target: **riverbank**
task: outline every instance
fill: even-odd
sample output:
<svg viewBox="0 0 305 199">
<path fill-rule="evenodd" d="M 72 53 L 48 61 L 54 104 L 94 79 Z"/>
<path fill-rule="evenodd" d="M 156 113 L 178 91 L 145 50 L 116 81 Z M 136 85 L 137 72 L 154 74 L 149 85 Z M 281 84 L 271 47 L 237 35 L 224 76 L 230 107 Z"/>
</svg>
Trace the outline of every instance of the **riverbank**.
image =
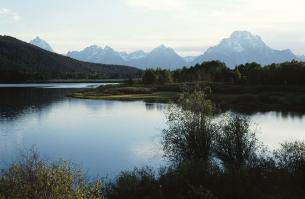
<svg viewBox="0 0 305 199">
<path fill-rule="evenodd" d="M 122 83 L 130 80 L 126 79 L 52 79 L 50 80 L 44 80 L 26 81 L 21 81 L 4 82 L 0 82 L 0 84 L 15 84 L 40 83 Z M 133 81 L 138 81 L 138 79 L 133 79 Z"/>
<path fill-rule="evenodd" d="M 156 85 L 146 86 L 142 84 L 118 84 L 116 85 L 109 85 L 101 86 L 95 89 L 86 90 L 78 92 L 71 94 L 71 97 L 83 99 L 90 99 L 109 100 L 132 101 L 137 100 L 141 100 L 147 102 L 169 102 L 178 99 L 181 92 L 177 86 L 178 85 L 170 85 L 164 86 Z"/>
<path fill-rule="evenodd" d="M 205 90 L 207 94 L 207 98 L 211 99 L 221 110 L 233 110 L 241 112 L 259 112 L 271 111 L 294 112 L 305 112 L 305 87 L 299 86 L 258 85 L 239 85 L 224 83 L 218 83 L 198 82 L 196 83 L 179 83 L 160 85 L 127 84 L 109 85 L 99 87 L 95 89 L 80 91 L 71 95 L 71 97 L 85 99 L 116 100 L 128 101 L 137 100 L 141 100 L 149 102 L 168 102 L 177 100 L 182 92 L 198 89 Z"/>
</svg>

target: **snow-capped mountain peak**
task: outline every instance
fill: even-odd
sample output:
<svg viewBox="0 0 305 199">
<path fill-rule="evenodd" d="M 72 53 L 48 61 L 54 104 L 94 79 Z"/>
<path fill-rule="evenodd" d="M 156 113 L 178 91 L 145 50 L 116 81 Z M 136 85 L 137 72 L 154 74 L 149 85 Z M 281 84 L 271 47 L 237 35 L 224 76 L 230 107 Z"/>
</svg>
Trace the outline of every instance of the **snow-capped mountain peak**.
<svg viewBox="0 0 305 199">
<path fill-rule="evenodd" d="M 236 31 L 231 34 L 229 38 L 224 39 L 217 45 L 208 49 L 205 53 L 195 60 L 193 63 L 200 63 L 204 61 L 219 60 L 225 62 L 229 67 L 233 67 L 237 65 L 246 63 L 247 62 L 256 62 L 264 65 L 273 63 L 277 63 L 285 61 L 290 61 L 298 58 L 289 50 L 275 50 L 265 44 L 263 40 L 258 36 L 251 33 L 247 31 Z"/>
<path fill-rule="evenodd" d="M 121 65 L 126 63 L 124 61 L 118 52 L 114 51 L 111 47 L 107 46 L 106 46 L 103 48 L 99 46 L 95 45 L 92 45 L 80 51 L 76 51 L 68 52 L 67 55 L 68 56 L 72 58 L 77 59 L 83 61 L 91 62 L 95 63 L 114 64 L 119 64 Z"/>
<path fill-rule="evenodd" d="M 103 49 L 99 46 L 95 45 L 91 45 L 91 46 L 85 48 L 84 50 L 89 50 L 87 51 L 91 50 L 89 51 L 98 50 Z"/>
<path fill-rule="evenodd" d="M 299 58 L 303 61 L 305 61 L 305 55 L 300 55 Z"/>
<path fill-rule="evenodd" d="M 259 48 L 262 49 L 267 47 L 260 37 L 251 33 L 247 31 L 236 31 L 232 33 L 229 38 L 227 38 L 223 39 L 217 47 L 223 49 L 221 50 L 229 49 L 233 51 L 240 52 L 242 52 L 249 49 L 255 49 Z"/>
<path fill-rule="evenodd" d="M 104 48 L 105 51 L 112 52 L 114 51 L 111 47 L 106 45 Z"/>
<path fill-rule="evenodd" d="M 163 50 L 168 49 L 168 47 L 167 47 L 163 44 L 160 45 L 154 49 Z"/>
<path fill-rule="evenodd" d="M 147 52 L 146 54 L 143 50 L 139 50 L 134 52 L 129 53 L 125 52 L 121 52 L 119 53 L 122 58 L 126 61 L 136 60 L 141 59 L 147 56 Z"/>
<path fill-rule="evenodd" d="M 178 56 L 180 57 L 175 51 L 174 49 L 167 47 L 165 45 L 161 45 L 157 47 L 152 50 L 150 54 L 161 54 L 173 56 Z"/>
<path fill-rule="evenodd" d="M 54 52 L 50 45 L 44 40 L 40 38 L 37 36 L 37 37 L 30 41 L 30 44 L 34 45 L 48 51 L 53 52 Z"/>
<path fill-rule="evenodd" d="M 198 56 L 186 56 L 182 58 L 188 63 L 190 63 L 194 61 Z"/>
<path fill-rule="evenodd" d="M 139 59 L 147 56 L 147 52 L 146 54 L 143 50 L 140 50 L 133 52 L 129 54 L 129 58 L 132 59 Z"/>
</svg>

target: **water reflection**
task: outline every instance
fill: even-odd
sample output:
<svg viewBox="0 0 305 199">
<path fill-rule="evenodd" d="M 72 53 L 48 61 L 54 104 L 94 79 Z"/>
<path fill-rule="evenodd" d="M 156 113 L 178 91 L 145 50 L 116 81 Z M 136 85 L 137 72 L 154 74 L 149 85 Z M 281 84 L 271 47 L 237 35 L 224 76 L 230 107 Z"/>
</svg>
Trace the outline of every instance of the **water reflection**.
<svg viewBox="0 0 305 199">
<path fill-rule="evenodd" d="M 263 112 L 251 111 L 238 110 L 240 111 L 235 110 L 231 110 L 229 109 L 225 111 L 228 112 L 237 112 L 245 115 L 252 116 L 253 116 L 259 113 L 260 114 L 262 115 L 267 114 L 271 112 L 274 113 L 274 116 L 279 117 L 285 118 L 302 119 L 305 115 L 305 113 L 303 111 L 299 112 L 284 112 L 286 111 L 279 112 L 267 111 Z"/>
<path fill-rule="evenodd" d="M 76 90 L 66 89 L 24 88 L 0 88 L 0 166 L 7 165 L 21 150 L 28 149 L 35 144 L 45 157 L 53 159 L 62 158 L 72 161 L 83 166 L 93 176 L 97 175 L 113 177 L 122 170 L 126 170 L 147 165 L 157 168 L 166 162 L 162 159 L 162 150 L 160 143 L 162 129 L 167 128 L 164 114 L 167 104 L 136 102 L 128 102 L 74 99 L 65 97 L 69 93 Z M 305 140 L 305 117 L 299 114 L 289 113 L 268 112 L 251 114 L 252 123 L 256 124 L 259 139 L 271 149 L 278 147 L 281 142 L 294 139 Z"/>
<path fill-rule="evenodd" d="M 74 88 L 76 89 L 91 88 L 95 88 L 102 85 L 112 84 L 116 84 L 114 83 L 25 83 L 21 84 L 0 84 L 0 88 L 52 88 L 59 89 L 57 88 L 66 89 L 70 89 Z"/>
<path fill-rule="evenodd" d="M 55 159 L 60 157 L 82 165 L 88 172 L 94 176 L 98 174 L 112 177 L 117 174 L 122 170 L 131 169 L 136 166 L 141 166 L 150 165 L 157 168 L 162 164 L 162 151 L 160 145 L 160 132 L 165 126 L 163 114 L 160 110 L 161 105 L 151 106 L 159 108 L 147 110 L 145 102 L 127 102 L 71 99 L 64 96 L 72 90 L 42 89 L 30 89 L 26 88 L 21 90 L 17 89 L 0 89 L 0 93 L 6 96 L 0 100 L 1 113 L 0 126 L 0 166 L 7 165 L 22 150 L 27 149 L 34 145 L 36 145 L 43 155 L 47 158 Z"/>
<path fill-rule="evenodd" d="M 146 110 L 150 111 L 151 110 L 163 111 L 167 109 L 168 105 L 159 103 L 145 103 Z"/>
<path fill-rule="evenodd" d="M 274 115 L 279 118 L 286 119 L 298 119 L 302 120 L 304 117 L 304 113 L 296 112 L 273 112 Z"/>
<path fill-rule="evenodd" d="M 42 110 L 45 107 L 51 104 L 61 100 L 68 94 L 72 92 L 71 89 L 52 89 L 52 90 L 36 88 L 0 88 L 1 97 L 0 98 L 0 118 L 5 120 L 10 119 L 15 119 L 23 114 L 23 113 Z"/>
</svg>

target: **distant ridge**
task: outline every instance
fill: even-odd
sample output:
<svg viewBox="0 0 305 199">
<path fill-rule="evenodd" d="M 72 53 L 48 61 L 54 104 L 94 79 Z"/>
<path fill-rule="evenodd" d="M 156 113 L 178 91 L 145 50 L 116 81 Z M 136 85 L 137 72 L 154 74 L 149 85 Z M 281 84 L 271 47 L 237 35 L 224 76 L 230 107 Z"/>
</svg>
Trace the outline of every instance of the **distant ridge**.
<svg viewBox="0 0 305 199">
<path fill-rule="evenodd" d="M 0 36 L 0 81 L 13 81 L 36 80 L 61 79 L 75 79 L 98 78 L 121 78 L 138 77 L 140 70 L 133 67 L 114 65 L 97 64 L 79 61 L 68 57 L 47 51 L 33 45 L 9 36 Z"/>
<path fill-rule="evenodd" d="M 94 63 L 113 64 L 120 64 L 118 65 L 126 64 L 120 54 L 112 49 L 111 47 L 107 46 L 104 48 L 102 48 L 96 45 L 93 45 L 86 48 L 81 51 L 72 51 L 67 53 L 67 56 L 78 60 L 90 62 Z"/>
<path fill-rule="evenodd" d="M 112 49 L 111 47 L 107 46 L 103 48 L 96 45 L 92 45 L 80 51 L 71 51 L 67 53 L 67 56 L 78 60 L 91 62 L 95 63 L 116 64 L 120 64 L 138 67 L 141 68 L 155 68 L 160 67 L 169 69 L 173 69 L 184 66 L 188 63 L 174 51 L 174 49 L 166 47 L 165 45 L 161 45 L 150 52 L 146 53 L 141 50 L 130 53 L 122 52 L 118 52 Z"/>
<path fill-rule="evenodd" d="M 190 66 L 204 61 L 219 60 L 225 63 L 231 68 L 237 65 L 246 63 L 247 62 L 256 62 L 263 65 L 274 63 L 278 63 L 286 61 L 297 60 L 305 60 L 304 56 L 301 57 L 294 55 L 290 49 L 282 50 L 276 50 L 266 45 L 260 37 L 247 31 L 234 31 L 229 38 L 224 39 L 217 45 L 210 48 L 200 56 L 195 56 L 183 57 L 179 55 L 171 48 L 162 45 L 147 53 L 141 50 L 132 53 L 118 52 L 109 47 L 102 48 L 97 46 L 89 47 L 81 51 L 73 51 L 68 53 L 67 56 L 80 60 L 97 63 L 120 64 L 139 67 L 140 68 L 153 68 L 160 67 L 168 69 L 173 69 L 180 68 L 184 66 Z"/>
</svg>

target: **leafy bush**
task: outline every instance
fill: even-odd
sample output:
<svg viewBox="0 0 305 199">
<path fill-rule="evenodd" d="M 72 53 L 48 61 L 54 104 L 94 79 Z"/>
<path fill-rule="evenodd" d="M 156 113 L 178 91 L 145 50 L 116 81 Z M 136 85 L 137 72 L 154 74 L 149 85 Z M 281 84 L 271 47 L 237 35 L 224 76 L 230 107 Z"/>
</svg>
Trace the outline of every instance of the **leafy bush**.
<svg viewBox="0 0 305 199">
<path fill-rule="evenodd" d="M 160 190 L 159 192 L 160 187 L 156 178 L 151 168 L 143 168 L 141 169 L 136 169 L 130 172 L 123 172 L 119 175 L 114 183 L 110 183 L 107 187 L 107 197 L 114 199 L 123 199 L 121 198 L 128 199 L 153 199 L 160 198 Z"/>
<path fill-rule="evenodd" d="M 214 113 L 214 106 L 210 101 L 205 99 L 204 93 L 200 92 L 196 92 L 191 94 L 182 96 L 180 100 L 180 104 L 171 106 L 167 115 L 168 123 L 168 129 L 163 130 L 163 144 L 165 153 L 168 158 L 177 163 L 185 160 L 198 159 L 203 159 L 209 161 L 211 151 L 212 139 L 214 133 L 216 129 L 211 122 L 210 116 Z"/>
<path fill-rule="evenodd" d="M 225 117 L 227 118 L 221 121 L 221 127 L 216 136 L 214 144 L 214 150 L 215 156 L 223 162 L 224 168 L 230 171 L 237 171 L 243 168 L 249 168 L 251 164 L 256 158 L 256 153 L 259 147 L 257 139 L 255 135 L 255 132 L 250 129 L 249 119 L 243 116 L 237 115 L 233 115 Z"/>
<path fill-rule="evenodd" d="M 41 159 L 40 155 L 34 149 L 29 154 L 25 154 L 20 161 L 13 163 L 8 169 L 1 172 L 0 181 L 0 198 L 25 199 L 104 199 L 102 192 L 103 184 L 99 181 L 89 183 L 83 173 L 79 170 L 74 168 L 69 162 L 63 161 L 48 162 Z"/>
</svg>

